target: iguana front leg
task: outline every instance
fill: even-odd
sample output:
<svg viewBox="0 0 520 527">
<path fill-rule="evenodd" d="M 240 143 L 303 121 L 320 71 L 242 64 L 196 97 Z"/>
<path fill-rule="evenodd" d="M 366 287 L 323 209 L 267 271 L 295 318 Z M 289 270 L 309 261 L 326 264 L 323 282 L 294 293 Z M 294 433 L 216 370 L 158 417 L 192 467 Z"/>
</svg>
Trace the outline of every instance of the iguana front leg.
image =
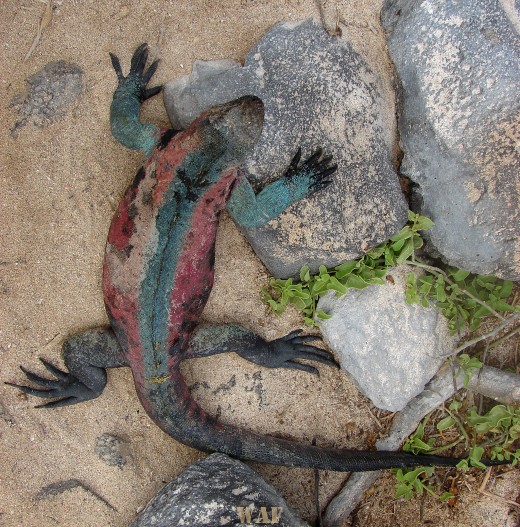
<svg viewBox="0 0 520 527">
<path fill-rule="evenodd" d="M 127 77 L 123 75 L 119 58 L 110 52 L 111 61 L 118 78 L 118 86 L 114 93 L 110 111 L 110 121 L 112 134 L 122 145 L 132 149 L 140 150 L 147 153 L 155 146 L 159 139 L 160 128 L 152 124 L 140 122 L 139 115 L 141 104 L 148 99 L 161 91 L 162 85 L 147 90 L 147 84 L 157 69 L 158 61 L 154 61 L 145 72 L 145 67 L 148 56 L 147 44 L 141 44 L 132 57 L 130 71 Z"/>
<path fill-rule="evenodd" d="M 251 228 L 259 227 L 278 216 L 289 206 L 299 200 L 327 187 L 333 181 L 329 178 L 337 169 L 337 165 L 330 165 L 332 155 L 321 158 L 322 152 L 319 148 L 312 156 L 300 165 L 301 149 L 299 149 L 292 160 L 286 173 L 278 180 L 268 185 L 257 195 L 246 178 L 242 177 L 237 184 L 227 204 L 227 209 L 235 221 L 242 227 Z"/>
</svg>

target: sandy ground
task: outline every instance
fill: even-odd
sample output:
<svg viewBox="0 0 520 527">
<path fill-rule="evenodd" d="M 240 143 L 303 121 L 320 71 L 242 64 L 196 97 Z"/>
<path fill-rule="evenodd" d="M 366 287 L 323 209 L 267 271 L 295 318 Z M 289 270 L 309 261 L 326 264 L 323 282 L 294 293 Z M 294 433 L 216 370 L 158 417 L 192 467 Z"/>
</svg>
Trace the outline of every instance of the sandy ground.
<svg viewBox="0 0 520 527">
<path fill-rule="evenodd" d="M 115 207 L 139 165 L 140 156 L 121 147 L 110 136 L 108 110 L 116 80 L 107 55 L 110 50 L 118 54 L 126 69 L 133 49 L 146 40 L 162 62 L 154 80 L 159 84 L 189 72 L 193 59 L 241 58 L 274 22 L 321 16 L 316 3 L 310 0 L 91 1 L 55 0 L 52 20 L 43 29 L 40 41 L 30 59 L 25 60 L 46 5 L 32 0 L 5 0 L 0 4 L 1 73 L 1 164 L 0 349 L 2 381 L 21 381 L 20 363 L 42 372 L 37 357 L 43 356 L 58 364 L 61 344 L 68 334 L 107 323 L 101 292 L 101 267 L 106 234 Z M 125 526 L 163 485 L 201 455 L 164 435 L 142 410 L 135 394 L 129 369 L 109 371 L 109 384 L 101 397 L 88 403 L 56 410 L 34 409 L 35 401 L 2 384 L 0 390 L 0 526 Z M 321 444 L 366 448 L 380 430 L 374 409 L 341 373 L 323 369 L 321 381 L 300 373 L 262 370 L 231 355 L 187 362 L 184 369 L 197 399 L 211 412 L 220 414 L 222 419 L 262 432 L 278 433 Z M 271 339 L 302 325 L 295 313 L 280 319 L 266 313 L 257 296 L 266 279 L 266 271 L 228 218 L 224 218 L 218 239 L 216 284 L 205 317 L 214 321 L 238 321 Z M 25 89 L 26 79 L 55 59 L 76 63 L 84 72 L 84 91 L 62 119 L 42 128 L 28 123 L 14 137 L 11 130 L 19 118 L 9 102 Z M 391 73 L 378 17 L 381 0 L 324 2 L 323 14 L 327 25 L 333 30 L 339 15 L 343 32 L 378 73 L 386 90 L 391 84 Z M 483 497 L 474 491 L 465 492 L 461 507 L 438 512 L 436 502 L 426 502 L 426 516 L 436 525 L 506 525 L 510 506 L 495 499 Z M 357 525 L 418 525 L 421 502 L 405 503 L 394 501 L 391 476 L 387 476 L 372 492 L 356 519 Z M 313 503 L 314 479 L 313 471 L 254 465 L 305 519 L 313 521 L 316 515 Z M 96 453 L 96 440 L 105 433 L 121 438 L 121 466 L 110 465 Z M 340 489 L 344 474 L 321 473 L 320 500 L 323 505 Z M 145 105 L 143 119 L 165 124 L 167 120 L 160 96 Z M 510 481 L 501 494 L 515 500 Z"/>
</svg>

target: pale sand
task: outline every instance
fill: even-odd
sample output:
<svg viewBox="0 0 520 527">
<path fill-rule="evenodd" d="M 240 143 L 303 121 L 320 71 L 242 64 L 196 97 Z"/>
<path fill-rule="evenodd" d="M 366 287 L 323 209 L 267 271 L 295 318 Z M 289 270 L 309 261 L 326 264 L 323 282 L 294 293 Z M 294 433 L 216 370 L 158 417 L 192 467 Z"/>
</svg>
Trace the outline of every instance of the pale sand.
<svg viewBox="0 0 520 527">
<path fill-rule="evenodd" d="M 2 313 L 0 332 L 1 380 L 22 381 L 19 363 L 40 372 L 39 355 L 59 364 L 60 345 L 68 334 L 106 323 L 101 288 L 102 257 L 108 225 L 120 197 L 140 164 L 140 156 L 119 146 L 110 136 L 108 110 L 116 80 L 107 52 L 119 54 L 125 71 L 135 47 L 146 40 L 161 60 L 155 84 L 189 73 L 193 59 L 240 59 L 271 25 L 281 20 L 298 20 L 321 16 L 313 0 L 140 1 L 55 1 L 54 15 L 33 55 L 24 62 L 45 6 L 42 2 L 7 0 L 2 3 L 0 29 L 2 46 L 1 181 L 2 254 L 0 258 L 0 297 Z M 1 384 L 0 412 L 2 469 L 0 473 L 0 526 L 125 526 L 162 486 L 201 455 L 179 444 L 161 432 L 145 414 L 136 397 L 129 369 L 109 371 L 109 384 L 100 399 L 58 410 L 34 409 L 35 400 Z M 210 412 L 220 413 L 222 419 L 259 431 L 288 435 L 309 443 L 314 437 L 321 444 L 367 448 L 380 430 L 368 403 L 342 374 L 323 367 L 321 380 L 296 372 L 262 370 L 229 354 L 186 364 L 185 371 L 196 397 Z M 267 273 L 227 216 L 219 233 L 216 284 L 205 317 L 215 321 L 238 321 L 271 339 L 302 325 L 294 312 L 281 319 L 267 313 L 257 297 Z M 84 71 L 84 92 L 63 119 L 41 129 L 28 123 L 14 139 L 10 131 L 18 118 L 9 101 L 25 89 L 25 79 L 55 59 L 77 63 Z M 378 18 L 381 0 L 347 1 L 336 2 L 343 31 L 382 77 L 383 90 L 391 89 L 391 71 Z M 478 520 L 482 526 L 498 525 L 507 515 L 508 506 L 489 500 L 474 492 L 466 492 L 458 509 L 438 511 L 435 501 L 427 502 L 426 517 L 434 519 L 436 525 L 461 525 Z M 306 519 L 314 518 L 314 475 L 312 471 L 254 465 Z M 390 476 L 374 490 L 381 497 L 371 504 L 371 517 L 378 517 L 377 525 L 418 525 L 420 501 L 410 504 L 394 503 Z M 106 432 L 126 440 L 124 468 L 106 465 L 95 451 L 96 439 Z M 341 488 L 343 474 L 321 473 L 320 499 L 324 504 Z M 160 96 L 145 105 L 143 119 L 166 124 L 167 119 Z M 44 498 L 38 495 L 44 486 L 75 479 L 84 485 Z M 324 12 L 328 27 L 335 28 L 336 3 L 327 1 Z M 502 492 L 513 498 L 514 481 Z"/>
</svg>

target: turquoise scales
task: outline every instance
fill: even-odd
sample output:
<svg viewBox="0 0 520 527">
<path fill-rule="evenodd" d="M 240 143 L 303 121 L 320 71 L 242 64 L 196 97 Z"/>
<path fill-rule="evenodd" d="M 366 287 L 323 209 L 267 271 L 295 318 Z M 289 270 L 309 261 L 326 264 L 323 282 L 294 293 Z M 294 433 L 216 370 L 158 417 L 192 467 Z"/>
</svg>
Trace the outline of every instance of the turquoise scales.
<svg viewBox="0 0 520 527">
<path fill-rule="evenodd" d="M 297 361 L 302 358 L 335 367 L 334 359 L 325 351 L 310 344 L 316 337 L 302 335 L 299 330 L 270 342 L 238 325 L 211 326 L 197 324 L 213 284 L 215 238 L 221 211 L 226 208 L 240 226 L 257 227 L 276 217 L 292 203 L 327 187 L 336 168 L 319 150 L 305 162 L 300 163 L 300 151 L 293 159 L 285 175 L 255 195 L 240 167 L 261 134 L 263 110 L 260 100 L 249 97 L 215 108 L 202 115 L 185 131 L 164 130 L 139 122 L 139 110 L 143 101 L 159 92 L 160 88 L 147 89 L 147 85 L 157 66 L 156 61 L 146 70 L 147 48 L 142 44 L 133 55 L 129 76 L 124 77 L 118 59 L 112 54 L 112 62 L 119 81 L 111 108 L 112 135 L 125 146 L 143 151 L 147 158 L 123 198 L 111 224 L 106 247 L 103 282 L 105 301 L 111 328 L 91 330 L 67 339 L 62 349 L 67 373 L 42 360 L 43 364 L 57 379 L 46 379 L 22 368 L 28 379 L 41 387 L 17 386 L 27 394 L 54 399 L 44 407 L 58 407 L 73 404 L 100 396 L 106 384 L 106 368 L 131 366 L 139 399 L 151 418 L 167 433 L 183 443 L 202 450 L 224 452 L 237 457 L 268 463 L 344 471 L 359 471 L 422 465 L 456 465 L 458 459 L 390 452 L 362 452 L 343 449 L 322 448 L 253 433 L 220 422 L 200 408 L 193 399 L 180 371 L 181 360 L 232 351 L 261 366 L 296 369 L 313 374 L 319 373 L 314 367 Z"/>
</svg>

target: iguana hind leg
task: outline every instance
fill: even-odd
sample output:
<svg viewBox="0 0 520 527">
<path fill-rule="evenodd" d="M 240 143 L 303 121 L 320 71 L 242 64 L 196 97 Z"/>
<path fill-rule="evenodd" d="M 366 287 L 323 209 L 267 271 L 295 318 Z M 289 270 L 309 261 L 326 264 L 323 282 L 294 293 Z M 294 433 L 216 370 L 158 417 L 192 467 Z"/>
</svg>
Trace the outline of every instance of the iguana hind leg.
<svg viewBox="0 0 520 527">
<path fill-rule="evenodd" d="M 62 349 L 63 358 L 68 371 L 63 371 L 42 358 L 40 359 L 47 370 L 54 375 L 55 379 L 44 378 L 22 367 L 21 368 L 28 380 L 38 385 L 38 388 L 10 383 L 5 383 L 21 390 L 30 395 L 45 398 L 51 398 L 56 400 L 38 406 L 45 407 L 59 407 L 74 404 L 98 397 L 106 386 L 107 378 L 105 368 L 127 366 L 127 361 L 111 329 L 100 328 L 86 331 L 80 334 L 69 337 L 64 343 Z"/>
<path fill-rule="evenodd" d="M 259 365 L 270 368 L 279 368 L 296 369 L 319 375 L 319 371 L 315 367 L 296 361 L 303 359 L 337 367 L 337 364 L 330 353 L 309 343 L 320 338 L 312 335 L 302 335 L 302 330 L 296 330 L 281 338 L 268 342 L 256 334 L 238 325 L 229 324 L 227 325 L 202 325 L 197 328 L 188 349 L 183 355 L 183 359 L 202 357 L 233 351 L 243 358 Z"/>
</svg>

